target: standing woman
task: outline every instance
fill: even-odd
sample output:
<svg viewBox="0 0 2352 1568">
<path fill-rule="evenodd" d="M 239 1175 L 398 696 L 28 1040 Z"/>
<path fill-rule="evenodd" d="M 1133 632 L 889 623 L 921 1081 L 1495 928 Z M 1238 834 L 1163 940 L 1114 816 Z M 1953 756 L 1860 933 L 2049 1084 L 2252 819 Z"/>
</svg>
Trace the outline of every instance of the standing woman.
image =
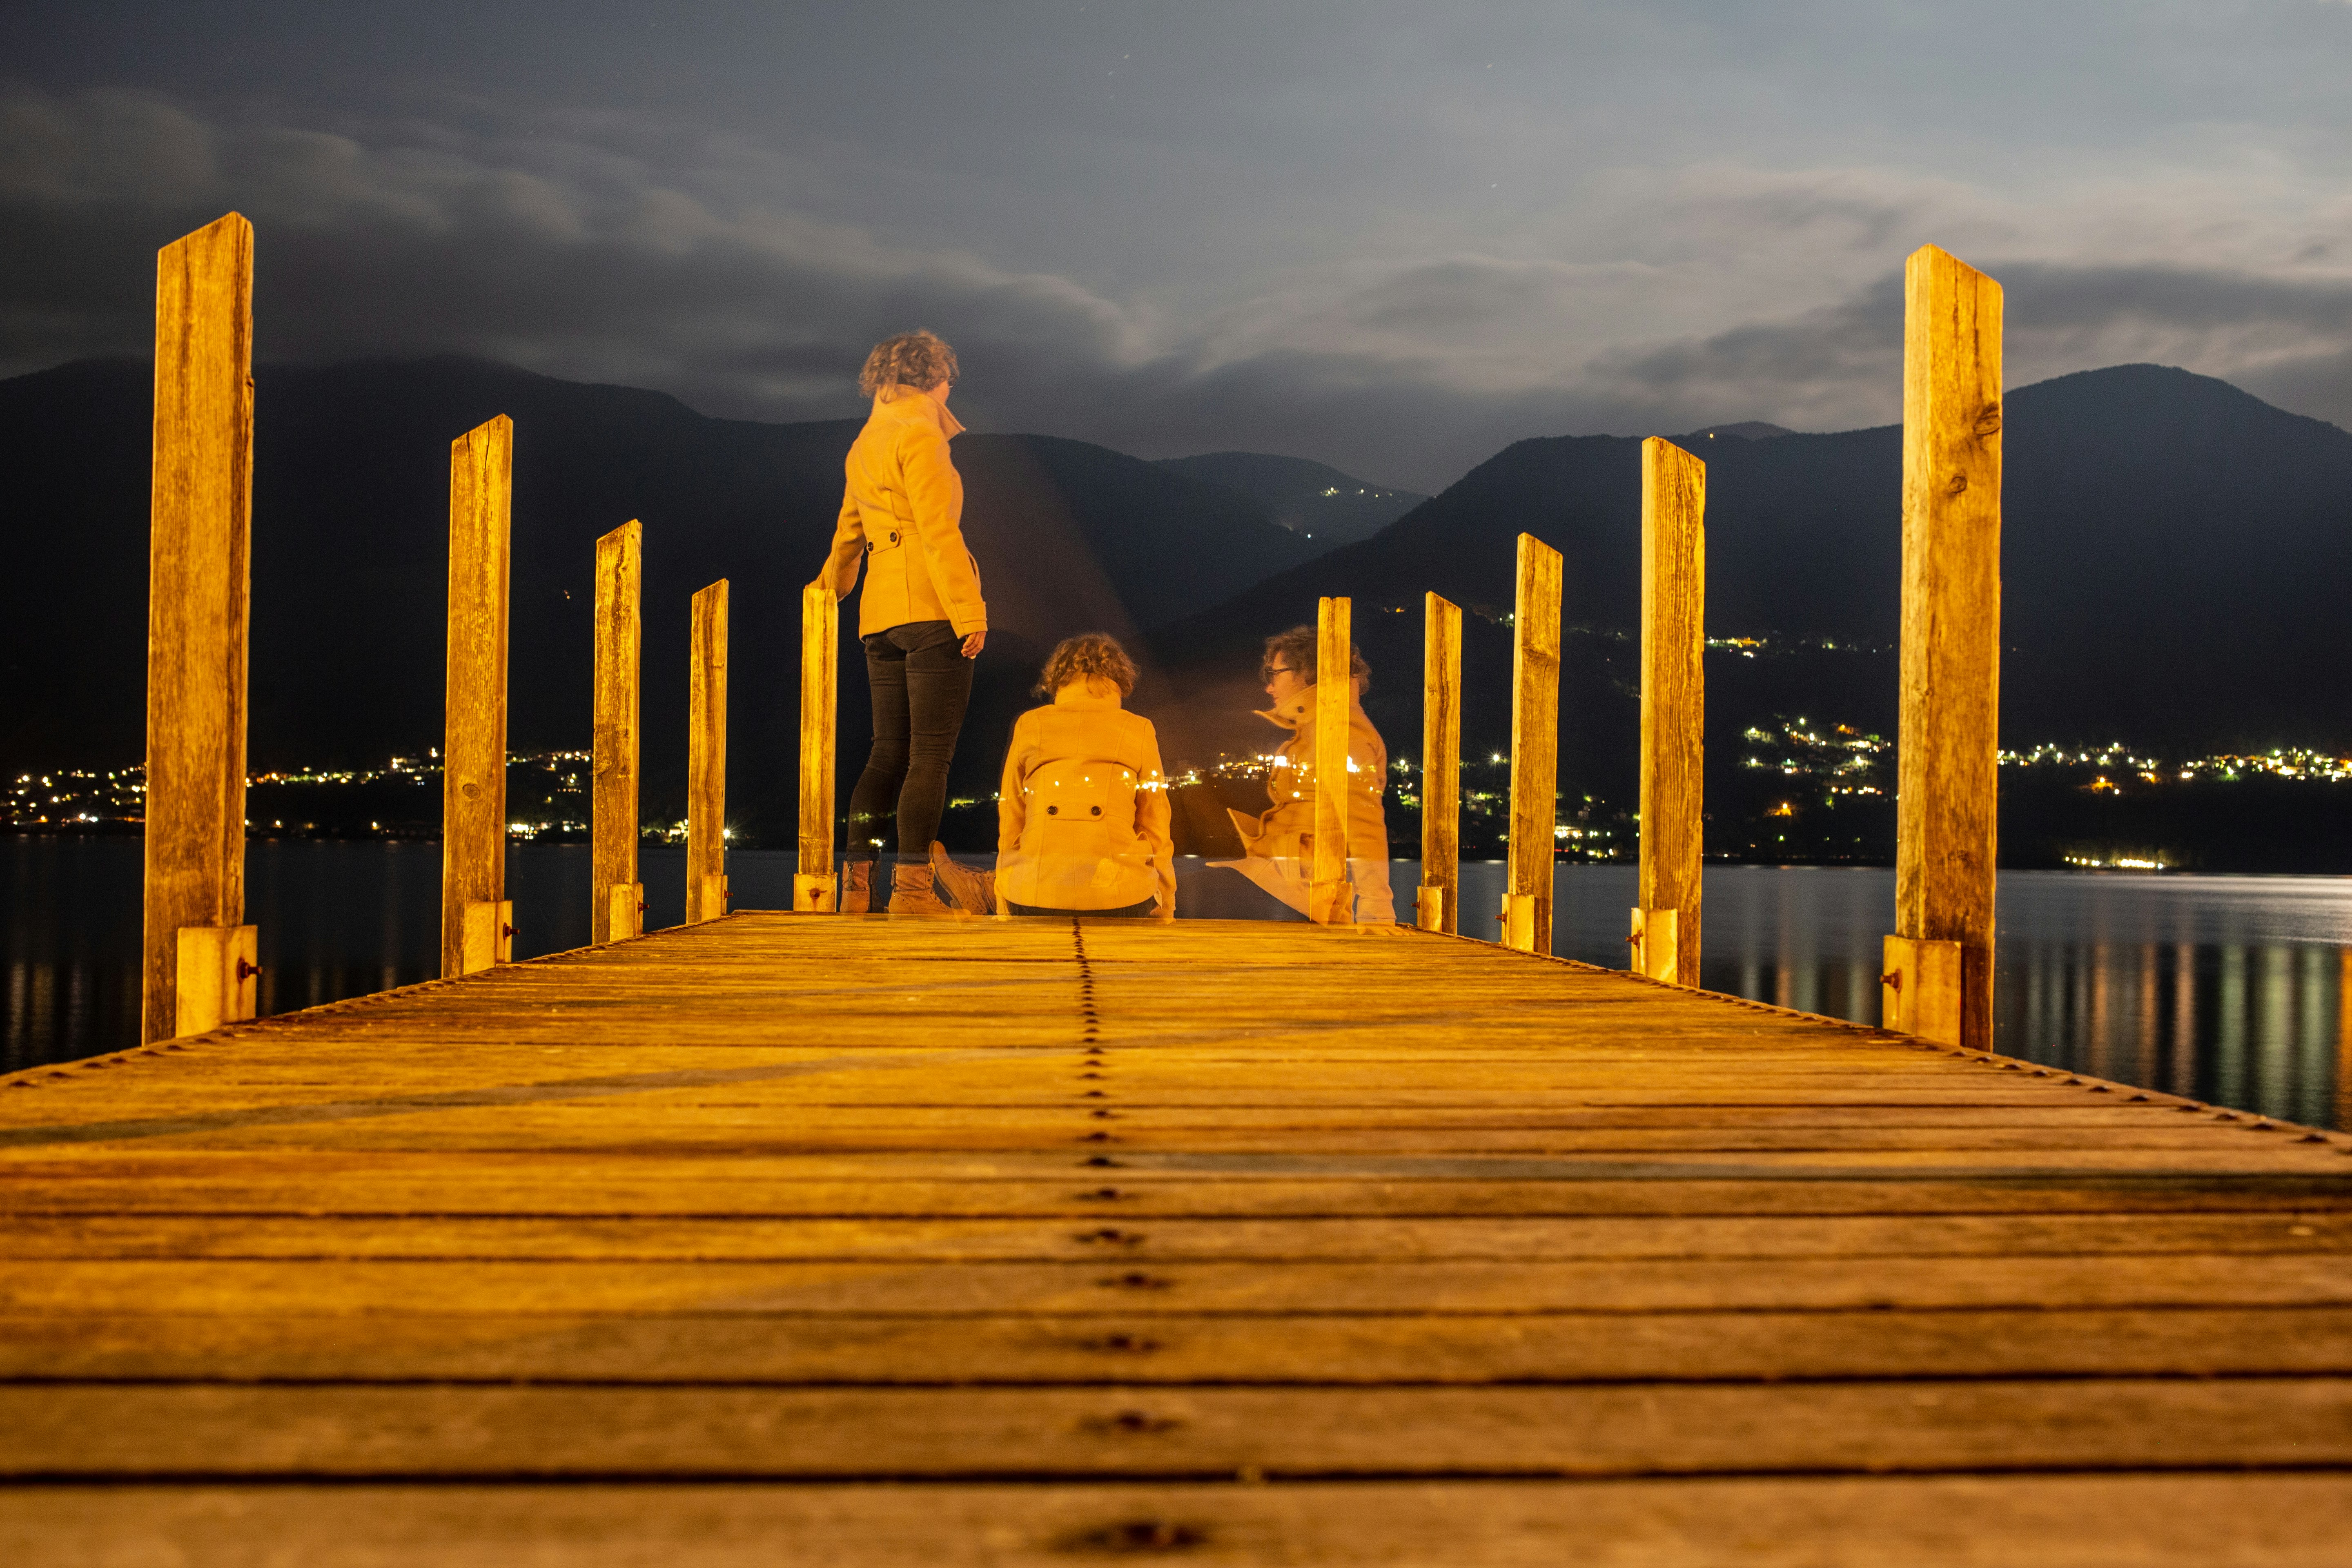
<svg viewBox="0 0 2352 1568">
<path fill-rule="evenodd" d="M 866 652 L 873 711 L 873 749 L 850 800 L 843 913 L 864 913 L 870 910 L 877 859 L 886 831 L 895 830 L 897 851 L 890 907 L 893 913 L 950 916 L 935 886 L 929 854 L 944 809 L 948 773 L 988 625 L 979 574 L 961 531 L 962 484 L 949 453 L 949 441 L 963 428 L 946 407 L 959 368 L 954 353 L 936 333 L 921 330 L 888 338 L 872 349 L 859 377 L 860 390 L 873 399 L 871 416 L 847 455 L 845 491 L 832 550 L 816 583 L 845 599 L 866 567 L 858 630 Z"/>
</svg>

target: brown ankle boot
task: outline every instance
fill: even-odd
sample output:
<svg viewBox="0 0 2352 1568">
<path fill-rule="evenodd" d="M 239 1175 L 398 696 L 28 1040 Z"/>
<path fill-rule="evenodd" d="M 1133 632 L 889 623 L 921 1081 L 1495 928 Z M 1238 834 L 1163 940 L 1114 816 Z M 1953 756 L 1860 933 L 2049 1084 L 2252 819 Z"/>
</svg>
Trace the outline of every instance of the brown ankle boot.
<svg viewBox="0 0 2352 1568">
<path fill-rule="evenodd" d="M 865 914 L 870 912 L 875 862 L 868 860 L 851 860 L 843 866 L 843 884 L 839 910 L 842 914 Z"/>
<path fill-rule="evenodd" d="M 994 871 L 975 870 L 953 860 L 940 843 L 934 841 L 930 847 L 931 868 L 939 885 L 958 913 L 967 917 L 992 916 L 996 911 Z"/>
<path fill-rule="evenodd" d="M 889 915 L 928 918 L 955 918 L 955 912 L 941 900 L 935 889 L 932 868 L 927 861 L 910 865 L 902 863 L 893 867 L 893 885 L 888 911 Z"/>
</svg>

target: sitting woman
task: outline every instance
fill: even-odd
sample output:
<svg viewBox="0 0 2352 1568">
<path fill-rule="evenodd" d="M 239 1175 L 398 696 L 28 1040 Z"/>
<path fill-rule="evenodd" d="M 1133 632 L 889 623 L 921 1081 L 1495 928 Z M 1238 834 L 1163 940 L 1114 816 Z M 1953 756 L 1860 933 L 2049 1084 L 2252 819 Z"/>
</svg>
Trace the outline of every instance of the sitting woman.
<svg viewBox="0 0 2352 1568">
<path fill-rule="evenodd" d="M 1065 639 L 1052 651 L 1036 690 L 1052 703 L 1025 712 L 1015 724 L 999 796 L 1000 844 L 995 891 L 1011 915 L 1173 916 L 1176 898 L 1170 805 L 1154 726 L 1146 719 L 1122 710 L 1121 701 L 1134 688 L 1137 668 L 1118 641 L 1104 634 L 1087 634 Z"/>
<path fill-rule="evenodd" d="M 1244 846 L 1244 859 L 1209 862 L 1215 867 L 1233 868 L 1301 914 L 1309 912 L 1318 782 L 1314 776 L 1318 643 L 1316 627 L 1301 625 L 1266 640 L 1261 675 L 1273 707 L 1258 715 L 1291 733 L 1277 750 L 1267 788 L 1272 807 L 1255 817 L 1228 809 Z M 1350 918 L 1354 923 L 1393 923 L 1395 916 L 1383 803 L 1388 761 L 1383 741 L 1361 706 L 1370 683 L 1370 666 L 1351 643 L 1349 679 L 1349 742 L 1343 833 Z"/>
</svg>

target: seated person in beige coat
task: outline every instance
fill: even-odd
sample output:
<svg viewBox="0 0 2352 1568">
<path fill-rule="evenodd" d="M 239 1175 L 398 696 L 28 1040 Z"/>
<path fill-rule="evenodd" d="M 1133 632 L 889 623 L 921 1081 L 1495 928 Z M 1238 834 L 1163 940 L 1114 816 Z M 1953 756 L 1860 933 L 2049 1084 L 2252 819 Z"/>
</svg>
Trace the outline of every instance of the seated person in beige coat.
<svg viewBox="0 0 2352 1568">
<path fill-rule="evenodd" d="M 1170 804 L 1155 730 L 1148 720 L 1121 709 L 1137 679 L 1136 667 L 1115 638 L 1087 633 L 1061 641 L 1046 661 L 1037 692 L 1053 700 L 1017 720 L 1003 775 L 996 894 L 1003 911 L 1014 915 L 1174 916 L 1175 889 Z"/>
<path fill-rule="evenodd" d="M 1261 674 L 1273 706 L 1258 715 L 1290 733 L 1276 751 L 1268 789 L 1272 808 L 1256 816 L 1229 812 L 1244 843 L 1244 859 L 1212 863 L 1235 869 L 1290 907 L 1307 913 L 1313 859 L 1317 790 L 1314 727 L 1318 674 L 1317 628 L 1301 626 L 1267 639 Z M 1351 645 L 1349 763 L 1346 781 L 1346 856 L 1355 923 L 1394 922 L 1383 800 L 1388 761 L 1383 742 L 1361 705 L 1369 682 L 1369 665 Z"/>
</svg>

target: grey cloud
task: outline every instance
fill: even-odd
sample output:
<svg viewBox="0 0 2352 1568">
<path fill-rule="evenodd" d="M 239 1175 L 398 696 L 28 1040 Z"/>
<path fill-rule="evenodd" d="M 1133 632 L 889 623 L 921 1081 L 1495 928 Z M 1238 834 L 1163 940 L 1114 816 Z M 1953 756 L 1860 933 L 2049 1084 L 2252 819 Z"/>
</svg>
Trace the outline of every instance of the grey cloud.
<svg viewBox="0 0 2352 1568">
<path fill-rule="evenodd" d="M 919 322 L 950 335 L 968 367 L 958 405 L 978 427 L 1075 435 L 1148 456 L 1238 447 L 1312 455 L 1374 480 L 1434 489 L 1514 438 L 1573 431 L 1646 434 L 1750 416 L 1803 428 L 1843 427 L 1894 418 L 1899 392 L 1901 298 L 1897 256 L 1924 229 L 1994 237 L 2007 226 L 1977 192 L 1865 170 L 1787 174 L 1706 164 L 1610 209 L 1627 224 L 1612 253 L 1591 259 L 1475 249 L 1305 265 L 1258 296 L 1182 310 L 945 244 L 814 214 L 778 195 L 797 177 L 786 158 L 747 142 L 615 114 L 532 137 L 485 112 L 483 129 L 341 118 L 334 130 L 199 111 L 151 94 L 0 94 L 0 368 L 20 370 L 89 353 L 144 352 L 156 246 L 236 206 L 259 226 L 259 347 L 271 359 L 475 352 L 558 374 L 662 387 L 710 413 L 779 420 L 854 414 L 854 367 L 875 337 Z M 2302 409 L 2351 420 L 2352 282 L 2210 267 L 2005 261 L 1966 250 L 2008 286 L 2011 383 L 2099 363 L 2157 357 L 2291 395 Z M 1724 326 L 1670 338 L 1662 324 L 1711 314 Z M 1827 300 L 1790 312 L 1757 300 Z"/>
<path fill-rule="evenodd" d="M 2352 280 L 2264 277 L 2237 270 L 2157 265 L 2107 266 L 1979 258 L 2004 288 L 2005 375 L 2012 387 L 2087 366 L 2158 360 L 2227 379 L 2341 425 L 2352 421 Z M 1903 297 L 1901 272 L 1891 270 L 1839 302 L 1777 322 L 1756 323 L 1666 346 L 1601 358 L 1593 367 L 1621 403 L 1676 409 L 1712 405 L 1723 418 L 1738 408 L 1769 408 L 1775 422 L 1821 429 L 1898 417 Z"/>
</svg>

